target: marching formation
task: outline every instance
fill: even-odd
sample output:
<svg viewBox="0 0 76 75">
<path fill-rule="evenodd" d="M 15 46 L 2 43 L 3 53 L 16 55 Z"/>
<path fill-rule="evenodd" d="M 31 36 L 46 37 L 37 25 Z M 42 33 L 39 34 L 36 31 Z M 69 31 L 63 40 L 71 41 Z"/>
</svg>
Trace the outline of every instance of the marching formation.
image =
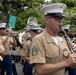
<svg viewBox="0 0 76 75">
<path fill-rule="evenodd" d="M 23 75 L 65 75 L 65 74 L 68 70 L 68 74 L 71 75 L 76 75 L 76 37 L 71 35 L 70 25 L 66 25 L 62 26 L 64 20 L 66 16 L 64 14 L 64 10 L 65 10 L 67 6 L 65 4 L 61 3 L 53 3 L 55 4 L 51 4 L 43 6 L 40 11 L 43 13 L 44 17 L 45 28 L 42 28 L 40 24 L 39 24 L 37 19 L 33 16 L 32 15 L 28 18 L 27 23 L 27 27 L 24 28 L 22 32 L 18 31 L 18 32 L 13 31 L 10 27 L 6 27 L 6 23 L 2 21 L 0 23 L 0 75 L 18 75 L 17 70 L 15 63 L 19 63 L 22 64 L 23 67 L 22 72 L 23 70 Z M 59 35 L 59 32 L 61 32 L 61 35 Z"/>
</svg>

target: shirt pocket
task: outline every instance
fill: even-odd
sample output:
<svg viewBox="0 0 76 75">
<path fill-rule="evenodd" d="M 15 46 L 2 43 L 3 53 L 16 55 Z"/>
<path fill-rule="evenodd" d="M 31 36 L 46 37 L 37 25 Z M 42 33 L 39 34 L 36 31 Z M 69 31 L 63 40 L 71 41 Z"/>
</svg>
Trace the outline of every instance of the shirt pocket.
<svg viewBox="0 0 76 75">
<path fill-rule="evenodd" d="M 59 56 L 59 50 L 56 48 L 52 49 L 54 48 L 51 48 L 47 50 L 46 53 L 46 57 L 50 58 L 52 58 L 50 59 L 55 58 Z"/>
<path fill-rule="evenodd" d="M 63 51 L 63 56 L 67 58 L 69 55 L 69 50 L 66 48 L 64 48 Z"/>
</svg>

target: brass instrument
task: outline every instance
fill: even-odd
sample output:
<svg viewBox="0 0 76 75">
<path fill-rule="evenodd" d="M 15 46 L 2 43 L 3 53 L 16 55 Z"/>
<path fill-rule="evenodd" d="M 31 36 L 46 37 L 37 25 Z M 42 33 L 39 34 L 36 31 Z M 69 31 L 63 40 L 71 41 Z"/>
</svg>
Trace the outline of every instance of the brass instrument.
<svg viewBox="0 0 76 75">
<path fill-rule="evenodd" d="M 72 47 L 72 46 L 68 37 L 64 29 L 62 28 L 61 27 L 63 35 L 66 41 L 68 46 L 71 53 L 75 53 L 73 48 Z"/>
<path fill-rule="evenodd" d="M 0 57 L 0 61 L 4 60 L 3 59 L 1 55 Z"/>
</svg>

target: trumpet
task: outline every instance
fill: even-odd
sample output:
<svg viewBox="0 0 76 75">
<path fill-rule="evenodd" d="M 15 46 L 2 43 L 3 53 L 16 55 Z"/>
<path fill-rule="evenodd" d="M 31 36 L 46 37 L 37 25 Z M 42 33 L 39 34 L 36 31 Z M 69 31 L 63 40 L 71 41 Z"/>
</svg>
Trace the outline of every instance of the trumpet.
<svg viewBox="0 0 76 75">
<path fill-rule="evenodd" d="M 0 61 L 4 60 L 3 59 L 1 55 L 0 57 Z"/>
<path fill-rule="evenodd" d="M 71 53 L 75 53 L 74 49 L 72 47 L 70 40 L 67 35 L 64 29 L 62 28 L 61 27 L 62 32 L 67 44 L 69 49 Z"/>
</svg>

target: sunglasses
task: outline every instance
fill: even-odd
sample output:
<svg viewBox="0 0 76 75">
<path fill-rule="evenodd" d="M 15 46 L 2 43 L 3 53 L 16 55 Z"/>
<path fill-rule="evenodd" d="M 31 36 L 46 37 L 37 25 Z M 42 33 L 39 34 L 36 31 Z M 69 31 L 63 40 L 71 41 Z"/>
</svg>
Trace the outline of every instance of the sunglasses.
<svg viewBox="0 0 76 75">
<path fill-rule="evenodd" d="M 57 20 L 64 20 L 64 17 L 62 16 L 50 16 L 47 18 L 53 18 Z"/>
</svg>

